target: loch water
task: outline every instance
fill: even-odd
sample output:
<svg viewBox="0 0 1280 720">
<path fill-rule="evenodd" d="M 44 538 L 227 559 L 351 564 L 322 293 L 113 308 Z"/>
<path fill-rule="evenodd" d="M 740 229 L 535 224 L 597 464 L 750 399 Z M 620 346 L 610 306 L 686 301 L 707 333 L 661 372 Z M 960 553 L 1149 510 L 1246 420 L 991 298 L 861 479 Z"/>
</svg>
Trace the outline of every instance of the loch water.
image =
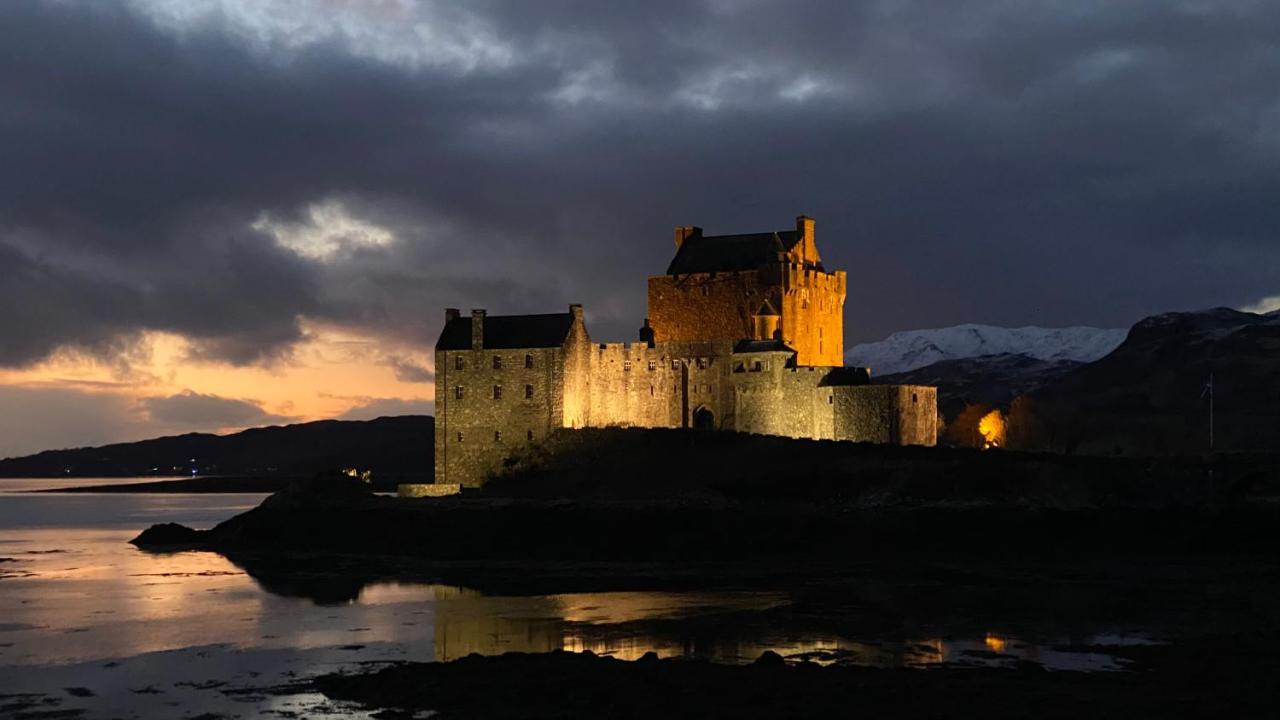
<svg viewBox="0 0 1280 720">
<path fill-rule="evenodd" d="M 108 481 L 88 480 L 0 480 L 0 718 L 38 711 L 84 711 L 83 717 L 306 716 L 365 717 L 363 713 L 297 687 L 305 678 L 321 673 L 398 661 L 444 661 L 475 653 L 582 651 L 628 659 L 650 652 L 732 663 L 750 662 L 768 649 L 793 658 L 886 667 L 1035 662 L 1051 670 L 1118 671 L 1124 663 L 1106 654 L 1077 648 L 1151 640 L 1144 636 L 1018 638 L 990 630 L 953 633 L 907 628 L 891 639 L 850 637 L 814 618 L 799 629 L 774 626 L 767 612 L 792 602 L 788 590 L 627 591 L 500 596 L 452 585 L 377 583 L 361 587 L 357 597 L 334 603 L 321 598 L 277 594 L 223 556 L 213 552 L 145 553 L 127 543 L 143 528 L 162 521 L 206 528 L 258 504 L 263 495 L 189 494 L 39 494 L 35 490 Z"/>
</svg>

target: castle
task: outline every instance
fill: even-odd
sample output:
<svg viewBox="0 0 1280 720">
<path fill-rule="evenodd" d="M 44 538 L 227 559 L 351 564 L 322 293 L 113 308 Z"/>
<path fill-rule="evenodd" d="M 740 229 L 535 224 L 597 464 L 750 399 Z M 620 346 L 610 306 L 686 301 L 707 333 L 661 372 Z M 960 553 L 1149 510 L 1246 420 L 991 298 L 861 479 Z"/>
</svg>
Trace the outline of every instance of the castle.
<svg viewBox="0 0 1280 720">
<path fill-rule="evenodd" d="M 436 383 L 435 483 L 479 486 L 513 451 L 558 429 L 608 426 L 711 429 L 817 439 L 900 444 L 934 445 L 937 431 L 936 387 L 870 384 L 869 369 L 843 367 L 843 308 L 846 292 L 846 273 L 824 269 L 815 241 L 813 219 L 801 215 L 794 230 L 752 234 L 709 236 L 696 227 L 675 228 L 675 254 L 665 274 L 648 278 L 648 315 L 635 343 L 595 343 L 590 339 L 580 304 L 561 314 L 493 316 L 477 308 L 468 317 L 450 308 L 435 348 Z"/>
</svg>

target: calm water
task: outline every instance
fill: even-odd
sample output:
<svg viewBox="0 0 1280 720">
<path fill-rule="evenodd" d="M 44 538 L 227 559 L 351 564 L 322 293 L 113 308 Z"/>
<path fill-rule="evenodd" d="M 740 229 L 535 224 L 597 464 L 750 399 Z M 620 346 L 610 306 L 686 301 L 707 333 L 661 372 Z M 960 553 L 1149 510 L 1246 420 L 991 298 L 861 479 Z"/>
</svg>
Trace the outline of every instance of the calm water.
<svg viewBox="0 0 1280 720">
<path fill-rule="evenodd" d="M 477 652 L 574 650 L 634 659 L 651 650 L 663 656 L 698 656 L 724 662 L 750 662 L 767 649 L 788 656 L 879 666 L 928 666 L 941 663 L 1000 664 L 1027 658 L 1052 669 L 1116 670 L 1122 668 L 1110 655 L 1052 649 L 1069 638 L 1035 644 L 992 632 L 963 637 L 904 636 L 898 640 L 867 642 L 833 633 L 782 631 L 763 623 L 737 619 L 790 602 L 782 592 L 624 592 L 557 594 L 522 597 L 489 596 L 461 587 L 420 584 L 377 584 L 364 587 L 356 600 L 336 606 L 272 594 L 232 562 L 215 553 L 146 554 L 126 544 L 139 530 L 160 521 L 205 528 L 259 503 L 262 495 L 41 495 L 20 491 L 67 486 L 68 480 L 0 481 L 0 697 L 0 717 L 25 711 L 86 709 L 89 717 L 184 717 L 209 712 L 249 718 L 267 712 L 364 717 L 314 695 L 278 690 L 309 675 L 376 662 L 446 660 Z M 1074 638 L 1078 645 L 1122 638 Z"/>
</svg>

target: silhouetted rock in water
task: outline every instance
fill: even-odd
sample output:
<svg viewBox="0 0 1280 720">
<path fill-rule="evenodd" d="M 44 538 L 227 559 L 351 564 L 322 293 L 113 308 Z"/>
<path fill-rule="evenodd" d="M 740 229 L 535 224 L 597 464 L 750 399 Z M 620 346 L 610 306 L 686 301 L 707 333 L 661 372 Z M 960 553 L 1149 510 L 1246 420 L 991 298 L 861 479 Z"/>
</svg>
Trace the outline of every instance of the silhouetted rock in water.
<svg viewBox="0 0 1280 720">
<path fill-rule="evenodd" d="M 176 523 L 165 523 L 151 526 L 129 542 L 139 547 L 151 548 L 194 547 L 203 545 L 205 538 L 205 533 Z"/>
<path fill-rule="evenodd" d="M 314 685 L 330 698 L 406 714 L 436 711 L 444 718 L 480 717 L 512 720 L 538 718 L 828 718 L 849 716 L 1022 718 L 1141 717 L 1272 717 L 1279 694 L 1273 681 L 1275 636 L 1210 638 L 1181 645 L 1109 648 L 1134 660 L 1138 673 L 1046 672 L 1036 663 L 1021 663 L 1011 668 L 880 669 L 768 661 L 739 667 L 686 659 L 634 662 L 560 651 L 544 654 L 509 653 L 494 657 L 471 656 L 445 663 L 409 663 L 363 674 L 319 676 Z"/>
</svg>

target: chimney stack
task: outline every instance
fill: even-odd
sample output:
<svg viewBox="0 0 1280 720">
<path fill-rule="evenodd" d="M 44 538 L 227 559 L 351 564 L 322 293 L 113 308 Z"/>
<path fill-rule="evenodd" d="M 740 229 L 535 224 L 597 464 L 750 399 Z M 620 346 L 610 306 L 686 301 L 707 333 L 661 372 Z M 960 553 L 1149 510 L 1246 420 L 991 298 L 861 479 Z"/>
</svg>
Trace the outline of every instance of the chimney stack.
<svg viewBox="0 0 1280 720">
<path fill-rule="evenodd" d="M 484 322 L 486 314 L 486 310 L 482 309 L 474 309 L 470 312 L 472 317 L 471 326 L 472 341 L 471 344 L 473 350 L 478 350 L 483 348 L 484 326 Z"/>
<path fill-rule="evenodd" d="M 702 233 L 702 228 L 695 226 L 683 226 L 675 228 L 674 235 L 675 245 L 678 250 L 686 240 L 692 237 L 701 237 Z"/>
<path fill-rule="evenodd" d="M 446 324 L 451 321 L 456 320 L 460 318 L 460 310 L 456 308 L 445 308 L 445 318 Z"/>
<path fill-rule="evenodd" d="M 580 304 L 569 304 L 569 310 L 575 323 L 582 323 L 584 318 L 583 306 Z"/>
<path fill-rule="evenodd" d="M 815 237 L 815 220 L 805 215 L 801 215 L 796 217 L 796 230 L 800 240 L 799 244 L 802 254 L 802 259 L 808 263 L 819 263 L 821 259 L 817 251 Z"/>
</svg>

